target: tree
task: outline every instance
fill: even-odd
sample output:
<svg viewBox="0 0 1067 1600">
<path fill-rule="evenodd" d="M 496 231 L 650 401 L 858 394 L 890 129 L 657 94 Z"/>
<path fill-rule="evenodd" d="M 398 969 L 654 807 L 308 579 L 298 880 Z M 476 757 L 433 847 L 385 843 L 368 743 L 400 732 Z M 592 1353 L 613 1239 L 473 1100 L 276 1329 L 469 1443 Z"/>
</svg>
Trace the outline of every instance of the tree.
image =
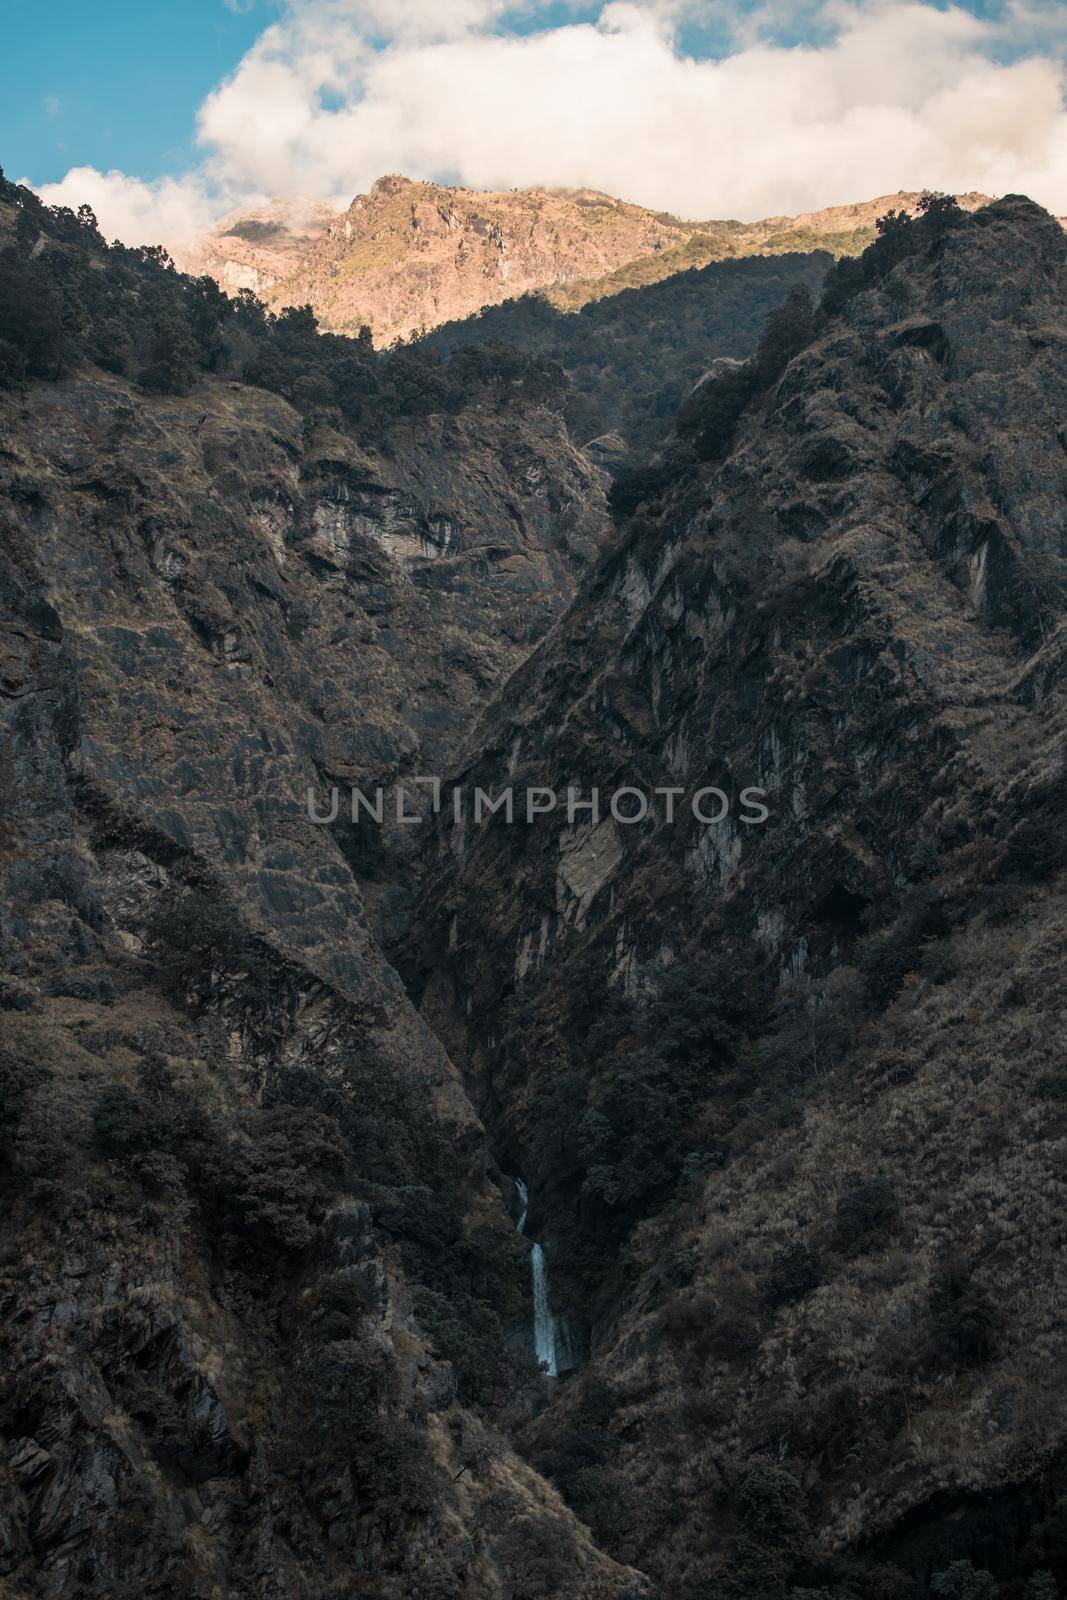
<svg viewBox="0 0 1067 1600">
<path fill-rule="evenodd" d="M 811 295 L 806 285 L 798 285 L 793 287 L 783 304 L 769 314 L 754 360 L 755 371 L 760 385 L 765 388 L 776 382 L 792 359 L 812 342 L 817 332 L 817 318 Z"/>
<path fill-rule="evenodd" d="M 984 1569 L 976 1569 L 968 1559 L 954 1562 L 946 1569 L 934 1574 L 930 1583 L 930 1595 L 936 1600 L 998 1600 L 999 1592 L 997 1584 L 991 1574 Z"/>
<path fill-rule="evenodd" d="M 183 395 L 189 393 L 196 381 L 197 371 L 196 361 L 197 351 L 187 323 L 176 309 L 166 308 L 157 320 L 149 348 L 148 361 L 138 377 L 142 388 L 153 393 Z"/>
</svg>

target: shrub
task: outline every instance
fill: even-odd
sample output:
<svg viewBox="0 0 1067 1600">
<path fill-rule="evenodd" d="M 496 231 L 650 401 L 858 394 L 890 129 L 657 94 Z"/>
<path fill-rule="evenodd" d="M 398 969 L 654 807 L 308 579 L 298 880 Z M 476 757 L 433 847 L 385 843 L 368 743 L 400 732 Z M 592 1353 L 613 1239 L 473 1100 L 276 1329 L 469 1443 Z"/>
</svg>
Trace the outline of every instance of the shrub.
<svg viewBox="0 0 1067 1600">
<path fill-rule="evenodd" d="M 770 1461 L 756 1460 L 743 1469 L 729 1495 L 741 1526 L 734 1553 L 737 1573 L 746 1593 L 757 1594 L 780 1591 L 805 1551 L 809 1537 L 809 1524 L 801 1484 L 787 1468 Z"/>
<path fill-rule="evenodd" d="M 307 1403 L 307 1416 L 313 1428 L 326 1434 L 339 1427 L 359 1435 L 373 1426 L 381 1409 L 397 1402 L 398 1382 L 395 1367 L 381 1348 L 351 1339 L 330 1341 L 312 1351 L 303 1368 L 303 1387 Z"/>
<path fill-rule="evenodd" d="M 1051 1571 L 1047 1569 L 1041 1569 L 1033 1574 L 1028 1582 L 1025 1594 L 1025 1600 L 1059 1600 L 1059 1588 Z"/>
<path fill-rule="evenodd" d="M 775 1256 L 763 1283 L 763 1297 L 772 1308 L 796 1302 L 812 1291 L 821 1282 L 821 1262 L 816 1252 L 802 1241 L 794 1241 L 782 1248 Z"/>
<path fill-rule="evenodd" d="M 861 938 L 859 945 L 860 956 L 859 965 L 870 999 L 877 1005 L 884 1006 L 899 992 L 906 975 L 920 967 L 925 946 L 933 939 L 944 936 L 948 931 L 945 907 L 937 890 L 927 886 L 921 886 L 912 890 L 902 899 L 895 921 Z"/>
<path fill-rule="evenodd" d="M 256 1113 L 247 1120 L 248 1141 L 210 1148 L 201 1159 L 198 1174 L 205 1202 L 217 1225 L 255 1244 L 261 1251 L 298 1252 L 309 1248 L 324 1218 L 333 1191 L 345 1178 L 349 1154 L 333 1119 L 321 1113 L 286 1107 Z"/>
<path fill-rule="evenodd" d="M 844 1192 L 838 1199 L 832 1241 L 834 1247 L 847 1254 L 870 1248 L 894 1227 L 899 1217 L 899 1203 L 892 1180 L 888 1176 L 880 1174 Z"/>
<path fill-rule="evenodd" d="M 25 377 L 56 378 L 62 370 L 66 349 L 61 303 L 43 264 L 20 259 L 13 247 L 0 254 L 0 387 L 11 387 Z"/>
<path fill-rule="evenodd" d="M 761 1331 L 752 1300 L 743 1285 L 731 1284 L 723 1294 L 706 1287 L 693 1287 L 674 1295 L 667 1306 L 666 1325 L 670 1333 L 684 1342 L 696 1360 L 701 1361 L 711 1357 L 726 1361 L 746 1360 L 760 1345 Z"/>
<path fill-rule="evenodd" d="M 994 1354 L 1002 1324 L 1002 1317 L 984 1287 L 973 1279 L 968 1268 L 960 1262 L 949 1262 L 932 1281 L 928 1302 L 928 1329 L 927 1360 L 935 1365 L 947 1361 L 960 1369 L 980 1364 Z"/>
<path fill-rule="evenodd" d="M 196 348 L 187 323 L 176 310 L 166 310 L 155 321 L 146 364 L 139 374 L 139 382 L 142 388 L 150 392 L 181 396 L 189 393 L 197 377 Z"/>
<path fill-rule="evenodd" d="M 16 1166 L 17 1138 L 31 1088 L 45 1077 L 44 1069 L 23 1057 L 16 1050 L 0 1046 L 0 1189 L 7 1187 L 13 1180 Z"/>
<path fill-rule="evenodd" d="M 859 257 L 845 257 L 827 274 L 822 297 L 822 310 L 831 314 L 840 312 L 855 295 L 880 283 L 901 261 L 937 247 L 949 232 L 966 222 L 966 215 L 952 196 L 928 193 L 920 200 L 915 218 L 902 210 L 891 210 L 876 221 L 877 237 Z"/>
<path fill-rule="evenodd" d="M 98 1154 L 108 1159 L 119 1159 L 141 1155 L 164 1147 L 168 1141 L 167 1131 L 151 1107 L 123 1084 L 108 1085 L 97 1098 L 92 1113 L 94 1148 Z"/>
<path fill-rule="evenodd" d="M 577 1549 L 573 1534 L 567 1524 L 545 1516 L 524 1515 L 515 1519 L 497 1541 L 494 1553 L 510 1582 L 510 1592 L 515 1600 L 544 1600 L 558 1594 L 577 1564 Z"/>
<path fill-rule="evenodd" d="M 929 1592 L 933 1600 L 998 1600 L 999 1589 L 992 1575 L 984 1569 L 976 1569 L 969 1560 L 961 1560 L 952 1563 L 948 1568 L 934 1574 L 930 1581 Z"/>
</svg>

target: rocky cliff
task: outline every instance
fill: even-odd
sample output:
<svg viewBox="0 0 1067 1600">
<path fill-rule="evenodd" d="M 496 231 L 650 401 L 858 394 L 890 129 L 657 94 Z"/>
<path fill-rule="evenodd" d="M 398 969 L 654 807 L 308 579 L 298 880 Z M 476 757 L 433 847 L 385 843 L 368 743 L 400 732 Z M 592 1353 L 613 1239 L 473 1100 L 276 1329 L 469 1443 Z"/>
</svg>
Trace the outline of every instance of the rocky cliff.
<svg viewBox="0 0 1067 1600">
<path fill-rule="evenodd" d="M 311 823 L 305 793 L 434 767 L 563 600 L 604 524 L 603 479 L 573 449 L 552 406 L 510 402 L 354 426 L 309 376 L 307 336 L 295 369 L 278 345 L 271 370 L 305 407 L 232 376 L 263 339 L 199 289 L 148 254 L 106 251 L 88 221 L 48 212 L 8 185 L 0 213 L 7 250 L 0 260 L 0 604 L 0 938 L 0 1593 L 14 1597 L 261 1597 L 530 1595 L 637 1596 L 642 1582 L 599 1552 L 556 1491 L 515 1455 L 506 1431 L 538 1398 L 541 1382 L 519 1341 L 530 1297 L 523 1251 L 496 1184 L 482 1128 L 447 1056 L 409 1001 L 376 936 L 406 922 L 403 872 L 382 873 L 388 833 Z"/>
<path fill-rule="evenodd" d="M 836 269 L 816 318 L 799 301 L 769 329 L 755 363 L 713 376 L 687 408 L 668 462 L 634 486 L 620 540 L 585 578 L 570 612 L 493 705 L 456 774 L 466 809 L 440 817 L 423 910 L 422 1012 L 460 1067 L 502 1160 L 530 1187 L 530 1232 L 543 1241 L 556 1313 L 588 1348 L 588 1364 L 529 1431 L 526 1446 L 614 1553 L 659 1577 L 671 1595 L 913 1596 L 940 1571 L 938 1594 L 1052 1592 L 1067 1573 L 1061 1240 L 1067 1224 L 1063 1160 L 1064 690 L 1067 507 L 1067 242 L 1054 218 L 1012 196 L 969 215 L 944 207 L 891 229 L 860 262 Z M 542 809 L 531 824 L 474 819 L 469 796 L 509 786 Z"/>
<path fill-rule="evenodd" d="M 0 938 L 0 1592 L 23 1598 L 573 1600 L 1048 1600 L 1067 1580 L 1064 1349 L 1063 832 L 1067 245 L 1055 220 L 1016 196 L 970 214 L 942 201 L 882 226 L 875 244 L 772 314 L 750 360 L 709 362 L 659 457 L 612 488 L 567 437 L 558 368 L 506 349 L 378 352 L 175 273 L 159 253 L 105 247 L 89 216 L 52 211 L 0 180 Z M 387 783 L 447 761 L 462 794 L 427 827 L 309 820 L 305 792 Z M 537 1334 L 561 1377 L 534 1370 L 529 1241 L 538 1241 Z M 476 787 L 514 809 L 478 818 Z"/>
<path fill-rule="evenodd" d="M 311 303 L 325 327 L 352 334 L 369 324 L 379 344 L 478 311 L 484 306 L 545 285 L 604 275 L 637 258 L 651 256 L 683 241 L 692 230 L 675 220 L 593 191 L 521 190 L 497 193 L 462 190 L 390 175 L 380 178 L 366 195 L 359 195 L 314 239 L 290 272 L 279 277 L 274 260 L 258 255 L 258 239 L 249 240 L 247 219 L 229 220 L 186 263 L 219 276 L 237 271 L 255 271 L 254 288 L 273 304 Z"/>
<path fill-rule="evenodd" d="M 388 175 L 338 213 L 320 202 L 289 198 L 228 217 L 181 256 L 186 270 L 210 274 L 227 290 L 250 288 L 273 306 L 310 303 L 325 328 L 352 334 L 367 324 L 380 345 L 469 315 L 532 291 L 543 291 L 565 310 L 720 259 L 816 250 L 855 254 L 873 239 L 877 219 L 892 209 L 914 209 L 921 195 L 909 192 L 792 217 L 776 217 L 757 222 L 688 222 L 589 190 L 517 190 L 498 193 L 467 190 Z M 986 197 L 971 193 L 960 198 L 968 210 L 984 203 Z"/>
</svg>

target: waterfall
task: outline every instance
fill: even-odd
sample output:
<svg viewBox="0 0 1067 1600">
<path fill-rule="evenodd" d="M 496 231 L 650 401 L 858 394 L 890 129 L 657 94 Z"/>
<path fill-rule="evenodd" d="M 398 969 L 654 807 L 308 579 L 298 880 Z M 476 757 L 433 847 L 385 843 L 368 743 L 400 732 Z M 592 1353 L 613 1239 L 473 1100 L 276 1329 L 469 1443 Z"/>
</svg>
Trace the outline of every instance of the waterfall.
<svg viewBox="0 0 1067 1600">
<path fill-rule="evenodd" d="M 547 1270 L 542 1246 L 534 1241 L 531 1250 L 531 1265 L 534 1311 L 534 1343 L 536 1360 L 546 1367 L 548 1374 L 554 1377 L 558 1375 L 555 1324 L 549 1302 Z M 524 1182 L 516 1177 L 514 1183 L 522 1209 L 516 1225 L 518 1233 L 523 1234 L 528 1210 L 528 1190 Z"/>
<path fill-rule="evenodd" d="M 549 1306 L 547 1274 L 542 1246 L 534 1242 L 531 1252 L 531 1266 L 533 1283 L 535 1352 L 538 1362 L 544 1364 L 550 1376 L 557 1376 L 554 1320 Z"/>
</svg>

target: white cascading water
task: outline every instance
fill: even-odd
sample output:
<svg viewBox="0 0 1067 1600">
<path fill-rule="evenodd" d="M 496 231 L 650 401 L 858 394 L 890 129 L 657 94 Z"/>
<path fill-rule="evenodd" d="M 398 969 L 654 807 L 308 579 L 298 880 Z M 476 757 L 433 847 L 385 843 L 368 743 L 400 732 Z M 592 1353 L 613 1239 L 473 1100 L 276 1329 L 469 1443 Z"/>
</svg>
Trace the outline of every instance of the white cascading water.
<svg viewBox="0 0 1067 1600">
<path fill-rule="evenodd" d="M 543 1249 L 539 1243 L 533 1242 L 531 1249 L 531 1264 L 534 1310 L 534 1342 L 536 1359 L 547 1369 L 548 1374 L 554 1377 L 558 1375 L 554 1321 L 549 1302 L 547 1272 Z M 518 1231 L 523 1234 L 528 1210 L 528 1189 L 521 1179 L 514 1179 L 522 1209 L 517 1224 Z"/>
</svg>

